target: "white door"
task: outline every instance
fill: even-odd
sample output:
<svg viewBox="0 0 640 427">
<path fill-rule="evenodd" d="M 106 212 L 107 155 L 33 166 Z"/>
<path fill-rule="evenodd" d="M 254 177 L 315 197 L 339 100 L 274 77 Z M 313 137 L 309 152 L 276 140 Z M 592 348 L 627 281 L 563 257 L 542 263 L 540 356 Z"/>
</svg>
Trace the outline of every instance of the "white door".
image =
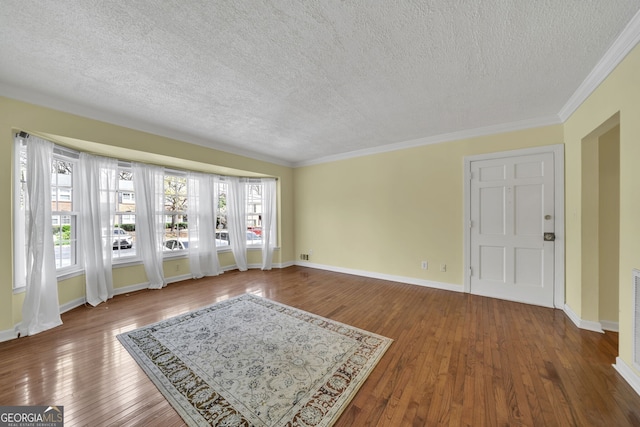
<svg viewBox="0 0 640 427">
<path fill-rule="evenodd" d="M 471 180 L 470 187 L 470 293 L 549 307 L 554 307 L 554 174 L 553 153 L 534 154 L 474 161 L 470 163 Z"/>
</svg>

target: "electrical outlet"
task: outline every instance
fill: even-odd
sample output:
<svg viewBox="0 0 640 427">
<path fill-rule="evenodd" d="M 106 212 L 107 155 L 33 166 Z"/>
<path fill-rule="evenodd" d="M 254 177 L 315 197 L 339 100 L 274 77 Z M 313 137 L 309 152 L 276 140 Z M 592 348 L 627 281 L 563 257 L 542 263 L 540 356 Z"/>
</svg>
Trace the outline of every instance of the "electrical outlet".
<svg viewBox="0 0 640 427">
<path fill-rule="evenodd" d="M 421 267 L 423 270 L 427 270 L 428 268 L 428 262 L 426 261 L 422 261 L 421 263 Z"/>
<path fill-rule="evenodd" d="M 180 271 L 180 264 L 176 264 L 175 269 L 176 272 Z"/>
<path fill-rule="evenodd" d="M 443 264 L 440 265 L 440 271 L 442 272 L 446 272 L 447 270 L 447 265 L 443 263 Z"/>
</svg>

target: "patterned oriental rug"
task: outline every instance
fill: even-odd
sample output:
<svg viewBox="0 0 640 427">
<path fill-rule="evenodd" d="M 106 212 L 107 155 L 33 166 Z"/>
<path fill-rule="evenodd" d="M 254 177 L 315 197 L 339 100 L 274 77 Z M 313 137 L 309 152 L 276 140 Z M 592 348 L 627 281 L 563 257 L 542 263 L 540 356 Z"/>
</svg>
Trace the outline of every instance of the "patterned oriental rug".
<svg viewBox="0 0 640 427">
<path fill-rule="evenodd" d="M 246 294 L 201 309 L 119 335 L 119 340 L 186 422 L 190 426 L 266 426 L 315 427 L 332 426 L 390 345 L 393 340 L 250 294 Z"/>
</svg>

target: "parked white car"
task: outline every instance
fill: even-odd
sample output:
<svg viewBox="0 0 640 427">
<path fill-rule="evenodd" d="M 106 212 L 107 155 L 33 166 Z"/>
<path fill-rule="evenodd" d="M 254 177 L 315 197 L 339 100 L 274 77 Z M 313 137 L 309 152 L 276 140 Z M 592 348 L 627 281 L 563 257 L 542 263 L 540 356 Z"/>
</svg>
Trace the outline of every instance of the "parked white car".
<svg viewBox="0 0 640 427">
<path fill-rule="evenodd" d="M 115 227 L 113 231 L 112 240 L 112 245 L 113 249 L 128 249 L 132 248 L 132 236 L 123 229 L 119 227 Z"/>
<path fill-rule="evenodd" d="M 187 250 L 189 246 L 189 242 L 187 240 L 173 239 L 169 239 L 164 242 L 163 250 L 168 251 L 172 251 Z M 216 239 L 216 247 L 224 246 L 228 246 L 229 242 L 227 241 Z"/>
<path fill-rule="evenodd" d="M 174 251 L 187 250 L 189 242 L 185 240 L 173 238 L 165 241 L 163 245 L 163 250 L 168 251 Z M 229 246 L 229 235 L 227 230 L 222 230 L 217 232 L 216 233 L 216 247 L 220 247 Z M 258 235 L 251 231 L 246 231 L 246 242 L 247 246 L 261 245 L 262 241 L 261 236 Z"/>
<path fill-rule="evenodd" d="M 221 230 L 216 233 L 216 246 L 228 246 L 230 241 L 229 234 L 227 230 Z M 246 232 L 246 242 L 247 246 L 258 245 L 262 245 L 262 238 L 258 235 L 252 231 L 248 230 Z"/>
<path fill-rule="evenodd" d="M 248 231 L 246 232 L 247 238 L 247 245 L 260 245 L 262 244 L 262 240 L 261 236 L 258 235 L 252 231 Z"/>
<path fill-rule="evenodd" d="M 188 241 L 176 239 L 169 239 L 165 241 L 163 246 L 163 250 L 168 251 L 175 251 L 184 250 L 188 249 Z"/>
</svg>

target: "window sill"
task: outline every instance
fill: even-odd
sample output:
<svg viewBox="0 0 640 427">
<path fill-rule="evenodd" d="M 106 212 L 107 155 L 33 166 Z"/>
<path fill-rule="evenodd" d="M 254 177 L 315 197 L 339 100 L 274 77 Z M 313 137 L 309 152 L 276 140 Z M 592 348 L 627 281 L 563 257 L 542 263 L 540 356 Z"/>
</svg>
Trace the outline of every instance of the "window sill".
<svg viewBox="0 0 640 427">
<path fill-rule="evenodd" d="M 85 272 L 83 268 L 78 268 L 71 270 L 63 271 L 57 274 L 57 281 L 61 281 L 65 280 L 85 274 Z"/>
<path fill-rule="evenodd" d="M 171 259 L 183 257 L 188 257 L 188 250 L 179 250 L 181 251 L 166 252 L 163 256 L 164 259 Z M 231 247 L 227 246 L 217 248 L 217 253 L 223 253 L 232 252 Z M 248 251 L 253 251 L 262 250 L 262 246 L 249 246 L 245 249 Z M 273 249 L 279 250 L 281 248 L 277 247 Z"/>
<path fill-rule="evenodd" d="M 112 262 L 112 268 L 117 269 L 117 268 L 121 268 L 138 265 L 142 265 L 143 260 L 137 257 L 131 257 L 129 258 L 125 258 L 124 260 L 120 260 Z"/>
<path fill-rule="evenodd" d="M 112 269 L 124 268 L 132 266 L 141 265 L 143 262 L 139 257 L 131 257 L 130 259 L 124 260 L 114 261 L 112 265 Z M 57 281 L 62 281 L 85 274 L 85 269 L 75 269 L 73 270 L 64 271 L 57 275 Z M 178 252 L 164 255 L 163 259 L 171 259 L 188 258 L 188 251 L 180 251 Z M 13 294 L 17 294 L 24 293 L 27 287 L 23 287 L 13 288 Z M 230 247 L 222 247 L 217 249 L 217 253 L 224 253 L 232 251 Z M 255 251 L 263 249 L 259 246 L 252 247 L 250 246 L 246 248 L 249 251 Z M 280 250 L 280 247 L 275 247 L 274 250 Z"/>
</svg>

